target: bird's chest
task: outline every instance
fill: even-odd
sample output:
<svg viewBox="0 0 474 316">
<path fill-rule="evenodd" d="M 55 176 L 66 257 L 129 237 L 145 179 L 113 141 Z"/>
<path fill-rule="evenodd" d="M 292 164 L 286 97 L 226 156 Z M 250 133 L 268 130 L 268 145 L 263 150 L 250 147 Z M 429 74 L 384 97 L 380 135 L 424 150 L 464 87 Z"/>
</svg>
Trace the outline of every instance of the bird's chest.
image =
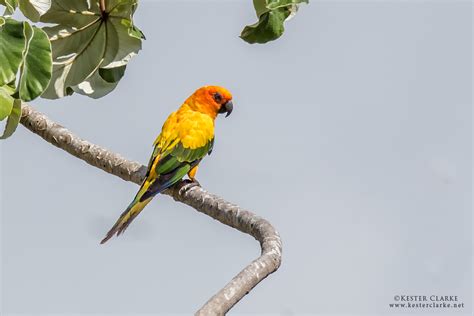
<svg viewBox="0 0 474 316">
<path fill-rule="evenodd" d="M 214 138 L 214 120 L 207 115 L 193 111 L 182 113 L 177 118 L 177 122 L 176 126 L 178 134 L 182 144 L 186 148 L 198 148 L 204 146 Z"/>
</svg>

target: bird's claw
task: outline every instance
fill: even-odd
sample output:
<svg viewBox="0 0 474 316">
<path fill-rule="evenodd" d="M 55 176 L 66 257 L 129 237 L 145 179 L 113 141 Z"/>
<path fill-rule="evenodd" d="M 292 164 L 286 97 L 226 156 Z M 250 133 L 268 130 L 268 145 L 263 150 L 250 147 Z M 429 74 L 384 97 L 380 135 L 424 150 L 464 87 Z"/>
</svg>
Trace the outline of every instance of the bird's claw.
<svg viewBox="0 0 474 316">
<path fill-rule="evenodd" d="M 181 194 L 185 193 L 191 189 L 192 188 L 201 186 L 199 182 L 197 180 L 193 179 L 194 180 L 186 179 L 184 180 L 183 180 L 178 184 L 178 188 L 179 194 Z"/>
</svg>

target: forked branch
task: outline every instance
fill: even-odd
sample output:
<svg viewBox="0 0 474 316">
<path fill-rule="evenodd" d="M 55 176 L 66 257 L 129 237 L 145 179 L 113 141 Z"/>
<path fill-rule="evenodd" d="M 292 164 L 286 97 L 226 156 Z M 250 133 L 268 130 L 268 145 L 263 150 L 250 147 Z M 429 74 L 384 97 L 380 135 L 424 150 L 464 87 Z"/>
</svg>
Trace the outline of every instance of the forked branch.
<svg viewBox="0 0 474 316">
<path fill-rule="evenodd" d="M 281 261 L 281 241 L 278 233 L 268 221 L 242 208 L 206 191 L 200 187 L 195 186 L 188 188 L 178 186 L 163 192 L 177 201 L 184 203 L 205 214 L 227 225 L 252 236 L 260 242 L 261 248 L 261 256 L 253 261 L 211 298 L 197 311 L 195 315 L 223 315 L 229 310 L 256 285 L 270 274 L 279 268 Z M 38 135 L 48 142 L 95 167 L 126 180 L 139 184 L 143 181 L 146 171 L 146 167 L 136 162 L 130 161 L 115 153 L 80 138 L 28 105 L 23 105 L 21 123 L 32 132 Z"/>
</svg>

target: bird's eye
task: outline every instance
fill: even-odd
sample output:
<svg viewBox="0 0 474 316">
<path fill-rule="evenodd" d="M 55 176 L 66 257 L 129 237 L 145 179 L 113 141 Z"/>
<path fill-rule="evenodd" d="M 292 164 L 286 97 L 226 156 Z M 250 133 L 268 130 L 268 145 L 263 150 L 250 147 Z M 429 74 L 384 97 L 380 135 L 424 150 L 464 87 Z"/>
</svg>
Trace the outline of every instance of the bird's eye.
<svg viewBox="0 0 474 316">
<path fill-rule="evenodd" d="M 215 93 L 214 93 L 213 97 L 216 102 L 220 104 L 221 103 L 223 98 L 221 94 L 217 92 Z"/>
</svg>

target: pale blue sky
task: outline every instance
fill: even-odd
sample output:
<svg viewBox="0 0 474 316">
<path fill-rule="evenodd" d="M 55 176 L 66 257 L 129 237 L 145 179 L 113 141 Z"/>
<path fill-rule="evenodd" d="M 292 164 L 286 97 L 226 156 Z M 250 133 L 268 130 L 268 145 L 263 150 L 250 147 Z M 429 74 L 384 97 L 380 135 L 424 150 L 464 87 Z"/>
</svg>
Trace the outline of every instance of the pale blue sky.
<svg viewBox="0 0 474 316">
<path fill-rule="evenodd" d="M 143 51 L 132 61 L 116 91 L 98 101 L 75 95 L 58 101 L 38 100 L 33 105 L 84 138 L 145 164 L 164 119 L 194 90 L 204 84 L 221 84 L 233 91 L 235 110 L 228 119 L 218 119 L 214 153 L 203 162 L 197 177 L 205 188 L 270 220 L 281 233 L 285 252 L 280 270 L 258 286 L 233 309 L 232 315 L 377 314 L 406 312 L 387 308 L 395 295 L 458 295 L 467 307 L 462 311 L 468 316 L 472 307 L 472 48 L 472 1 L 313 1 L 288 23 L 285 35 L 279 40 L 263 46 L 248 45 L 237 37 L 242 27 L 255 19 L 250 0 L 234 2 L 180 1 L 143 1 L 136 12 L 136 23 L 147 35 Z M 51 146 L 20 126 L 13 138 L 1 143 L 2 269 L 2 315 L 25 313 L 32 315 L 108 313 L 119 314 L 190 314 L 260 253 L 256 241 L 166 197 L 157 197 L 122 236 L 101 247 L 98 243 L 136 193 L 137 186 L 111 176 Z"/>
</svg>

